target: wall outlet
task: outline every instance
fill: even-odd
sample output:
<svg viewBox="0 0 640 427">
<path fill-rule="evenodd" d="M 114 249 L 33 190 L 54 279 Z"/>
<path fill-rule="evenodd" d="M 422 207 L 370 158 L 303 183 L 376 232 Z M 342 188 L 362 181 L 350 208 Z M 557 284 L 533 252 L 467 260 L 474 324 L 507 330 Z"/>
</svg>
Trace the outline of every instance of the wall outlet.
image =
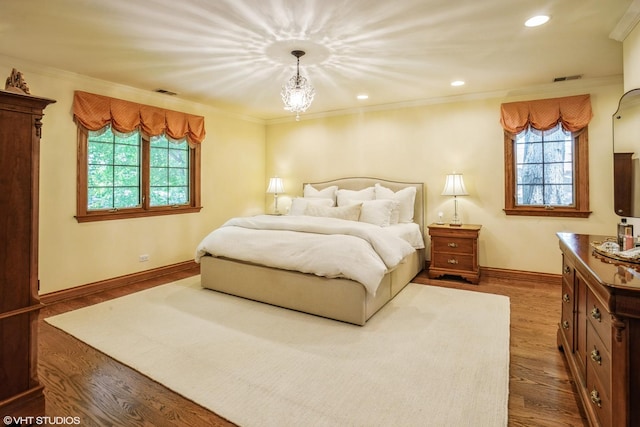
<svg viewBox="0 0 640 427">
<path fill-rule="evenodd" d="M 150 256 L 147 254 L 143 254 L 139 256 L 139 262 L 144 262 L 149 261 Z"/>
</svg>

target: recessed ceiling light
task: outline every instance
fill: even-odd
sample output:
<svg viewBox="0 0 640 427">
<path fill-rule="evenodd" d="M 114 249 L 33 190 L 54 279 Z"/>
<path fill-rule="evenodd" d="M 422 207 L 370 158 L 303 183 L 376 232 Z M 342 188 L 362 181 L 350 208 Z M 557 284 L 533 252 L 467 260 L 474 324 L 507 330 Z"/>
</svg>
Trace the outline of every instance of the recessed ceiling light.
<svg viewBox="0 0 640 427">
<path fill-rule="evenodd" d="M 360 100 L 365 100 L 369 98 L 370 97 L 366 94 L 359 94 L 358 96 L 357 94 L 357 99 Z"/>
<path fill-rule="evenodd" d="M 540 15 L 529 18 L 525 23 L 525 26 L 530 27 L 534 27 L 542 25 L 548 22 L 550 18 L 549 16 L 545 15 Z"/>
<path fill-rule="evenodd" d="M 451 86 L 455 86 L 454 87 L 458 86 L 462 86 L 466 83 L 465 82 L 461 80 L 451 81 Z"/>
</svg>

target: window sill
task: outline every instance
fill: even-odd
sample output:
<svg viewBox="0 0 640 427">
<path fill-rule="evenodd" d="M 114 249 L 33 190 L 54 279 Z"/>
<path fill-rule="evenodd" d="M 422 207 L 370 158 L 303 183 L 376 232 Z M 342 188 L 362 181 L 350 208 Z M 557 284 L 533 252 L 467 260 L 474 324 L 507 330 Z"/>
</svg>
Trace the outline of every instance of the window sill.
<svg viewBox="0 0 640 427">
<path fill-rule="evenodd" d="M 590 211 L 580 211 L 575 209 L 556 207 L 550 209 L 544 207 L 536 208 L 533 207 L 529 208 L 505 208 L 504 211 L 506 215 L 521 216 L 534 216 L 559 217 L 588 218 L 592 212 Z"/>
<path fill-rule="evenodd" d="M 192 213 L 197 213 L 202 209 L 201 205 L 197 207 L 187 207 L 165 208 L 157 208 L 146 210 L 127 210 L 112 212 L 103 212 L 87 213 L 75 216 L 78 223 L 124 219 L 168 215 L 172 215 Z"/>
</svg>

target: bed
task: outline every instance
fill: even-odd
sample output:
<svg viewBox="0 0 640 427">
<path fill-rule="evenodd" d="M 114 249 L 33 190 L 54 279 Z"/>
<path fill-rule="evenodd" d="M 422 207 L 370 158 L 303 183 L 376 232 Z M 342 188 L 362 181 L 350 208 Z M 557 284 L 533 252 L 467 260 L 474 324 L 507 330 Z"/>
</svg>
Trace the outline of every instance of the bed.
<svg viewBox="0 0 640 427">
<path fill-rule="evenodd" d="M 196 260 L 201 266 L 201 283 L 204 288 L 311 314 L 362 326 L 382 307 L 399 293 L 424 267 L 424 187 L 422 183 L 401 182 L 367 177 L 355 177 L 303 184 L 303 197 L 294 198 L 288 215 L 264 215 L 248 218 L 234 218 L 204 238 L 196 250 Z M 316 229 L 326 224 L 345 226 L 345 234 L 373 233 L 378 246 L 389 250 L 398 246 L 402 257 L 395 252 L 388 257 L 395 260 L 381 274 L 378 267 L 362 268 L 353 275 L 347 274 L 330 274 L 326 277 L 318 273 L 296 271 L 287 266 L 283 267 L 269 266 L 251 258 L 244 259 L 244 254 L 253 251 L 277 254 L 276 250 L 263 246 L 272 240 L 264 237 L 275 231 L 249 230 L 243 228 L 262 228 L 264 224 L 286 229 L 285 233 L 299 235 L 303 238 L 315 238 Z M 398 225 L 380 224 L 377 216 L 368 224 L 358 221 L 345 220 L 342 215 L 353 213 L 354 205 L 359 206 L 360 219 L 365 220 L 365 211 L 371 213 L 370 207 L 388 203 L 370 200 L 393 200 L 391 222 Z M 213 236 L 219 238 L 220 230 L 225 231 L 241 228 L 243 234 L 223 244 L 209 246 Z M 313 222 L 313 234 L 306 229 L 290 231 L 291 224 L 297 228 L 308 221 Z M 325 206 L 326 201 L 314 200 L 328 197 L 336 188 L 333 206 Z M 413 229 L 410 237 L 396 231 L 403 228 Z M 327 212 L 339 212 L 343 212 L 335 219 L 325 217 Z M 378 234 L 387 239 L 387 234 L 395 234 L 395 240 L 378 240 Z M 413 207 L 407 205 L 407 195 L 413 193 Z M 241 245 L 244 241 L 257 247 L 246 249 Z M 325 244 L 308 243 L 307 248 L 321 247 Z M 403 204 L 405 209 L 394 219 Z M 252 238 L 254 232 L 263 233 Z M 381 278 L 369 277 L 377 273 Z M 375 195 L 370 199 L 372 188 Z M 381 228 L 386 230 L 381 233 L 377 232 Z M 331 237 L 339 240 L 346 237 Z M 411 246 L 410 250 L 405 249 L 407 244 Z M 306 206 L 301 212 L 300 206 Z M 396 266 L 395 259 L 400 259 Z"/>
</svg>

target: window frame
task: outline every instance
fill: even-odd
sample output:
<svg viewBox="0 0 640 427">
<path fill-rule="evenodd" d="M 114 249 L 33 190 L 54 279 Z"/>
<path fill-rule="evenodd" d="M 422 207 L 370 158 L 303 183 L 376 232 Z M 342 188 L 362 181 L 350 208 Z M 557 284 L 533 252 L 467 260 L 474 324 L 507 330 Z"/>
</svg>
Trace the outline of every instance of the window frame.
<svg viewBox="0 0 640 427">
<path fill-rule="evenodd" d="M 505 206 L 504 211 L 506 215 L 588 218 L 591 213 L 589 206 L 589 181 L 588 158 L 588 126 L 578 131 L 572 132 L 574 155 L 574 187 L 575 201 L 574 206 L 518 206 L 516 202 L 517 179 L 516 174 L 515 135 L 509 132 L 504 131 L 505 181 Z"/>
<path fill-rule="evenodd" d="M 77 205 L 75 218 L 79 223 L 88 222 L 167 215 L 194 213 L 198 212 L 202 209 L 200 188 L 201 174 L 201 152 L 200 144 L 196 143 L 189 146 L 190 165 L 190 204 L 169 206 L 150 206 L 150 141 L 148 136 L 141 132 L 142 151 L 141 166 L 141 187 L 142 203 L 140 207 L 108 210 L 88 210 L 87 204 L 88 200 L 88 130 L 78 124 L 77 141 Z"/>
</svg>

